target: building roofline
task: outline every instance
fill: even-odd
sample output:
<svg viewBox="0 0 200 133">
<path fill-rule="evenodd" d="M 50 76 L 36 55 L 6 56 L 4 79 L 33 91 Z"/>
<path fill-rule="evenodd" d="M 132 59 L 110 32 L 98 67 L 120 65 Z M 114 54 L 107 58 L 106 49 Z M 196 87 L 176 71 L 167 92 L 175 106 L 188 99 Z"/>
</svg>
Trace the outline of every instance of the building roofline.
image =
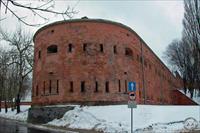
<svg viewBox="0 0 200 133">
<path fill-rule="evenodd" d="M 59 21 L 48 24 L 42 27 L 38 30 L 36 32 L 33 37 L 33 42 L 35 42 L 34 40 L 38 33 L 46 29 L 51 26 L 62 24 L 66 23 L 70 23 L 85 22 L 93 22 L 102 23 L 113 24 L 121 27 L 126 29 L 136 35 L 140 40 L 140 42 L 142 42 L 155 56 L 167 70 L 171 73 L 172 73 L 169 69 L 162 61 L 154 52 L 146 43 L 133 29 L 121 23 L 109 20 L 101 19 L 92 19 L 85 17 L 84 17 L 80 19 L 71 19 Z M 173 74 L 172 75 L 175 77 Z"/>
</svg>

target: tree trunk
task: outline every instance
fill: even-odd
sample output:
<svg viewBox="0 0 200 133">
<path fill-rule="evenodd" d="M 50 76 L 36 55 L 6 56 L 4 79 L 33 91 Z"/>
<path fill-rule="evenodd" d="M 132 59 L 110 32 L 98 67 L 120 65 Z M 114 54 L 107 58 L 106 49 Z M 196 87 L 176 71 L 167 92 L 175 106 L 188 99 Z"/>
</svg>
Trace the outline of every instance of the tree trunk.
<svg viewBox="0 0 200 133">
<path fill-rule="evenodd" d="M 7 101 L 6 100 L 4 101 L 5 105 L 5 113 L 9 112 L 8 111 L 7 106 Z"/>
<path fill-rule="evenodd" d="M 1 111 L 1 102 L 2 102 L 0 98 L 0 113 Z"/>
<path fill-rule="evenodd" d="M 17 113 L 20 113 L 20 95 L 18 93 L 16 101 Z"/>
<path fill-rule="evenodd" d="M 184 93 L 186 94 L 187 91 L 186 80 L 187 79 L 183 78 L 183 85 Z"/>
<path fill-rule="evenodd" d="M 11 111 L 14 111 L 14 103 L 12 99 L 11 102 Z"/>
</svg>

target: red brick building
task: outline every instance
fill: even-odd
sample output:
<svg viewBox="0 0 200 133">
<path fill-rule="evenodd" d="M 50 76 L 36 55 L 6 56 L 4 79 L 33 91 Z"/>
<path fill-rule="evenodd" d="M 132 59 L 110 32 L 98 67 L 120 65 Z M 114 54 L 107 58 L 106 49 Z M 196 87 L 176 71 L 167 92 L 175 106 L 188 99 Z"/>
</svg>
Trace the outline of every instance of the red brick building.
<svg viewBox="0 0 200 133">
<path fill-rule="evenodd" d="M 136 81 L 137 85 L 137 89 L 136 94 L 138 103 L 144 103 L 144 98 L 147 104 L 173 104 L 173 99 L 172 90 L 180 87 L 180 80 L 174 76 L 156 55 L 141 38 L 131 28 L 119 23 L 111 21 L 99 19 L 78 19 L 56 22 L 43 27 L 37 31 L 34 37 L 35 48 L 34 55 L 33 88 L 32 105 L 43 105 L 69 103 L 98 104 L 115 104 L 127 102 L 128 97 L 127 93 L 128 81 Z"/>
</svg>

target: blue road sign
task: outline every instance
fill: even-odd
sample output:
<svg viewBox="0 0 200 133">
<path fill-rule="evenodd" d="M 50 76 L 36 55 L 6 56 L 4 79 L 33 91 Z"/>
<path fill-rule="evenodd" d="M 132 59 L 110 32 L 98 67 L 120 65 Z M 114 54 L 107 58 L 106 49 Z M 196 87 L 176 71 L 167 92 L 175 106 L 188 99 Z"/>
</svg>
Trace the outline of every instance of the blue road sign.
<svg viewBox="0 0 200 133">
<path fill-rule="evenodd" d="M 131 91 L 136 91 L 136 82 L 129 82 L 128 85 L 128 90 Z"/>
</svg>

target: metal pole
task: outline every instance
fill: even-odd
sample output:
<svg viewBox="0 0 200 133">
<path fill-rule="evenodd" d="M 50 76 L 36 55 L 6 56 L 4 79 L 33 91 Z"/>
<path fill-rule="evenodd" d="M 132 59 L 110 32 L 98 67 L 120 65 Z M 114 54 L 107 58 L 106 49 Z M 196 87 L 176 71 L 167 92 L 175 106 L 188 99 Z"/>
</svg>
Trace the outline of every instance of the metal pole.
<svg viewBox="0 0 200 133">
<path fill-rule="evenodd" d="M 133 133 L 133 108 L 131 108 L 131 133 Z"/>
</svg>

